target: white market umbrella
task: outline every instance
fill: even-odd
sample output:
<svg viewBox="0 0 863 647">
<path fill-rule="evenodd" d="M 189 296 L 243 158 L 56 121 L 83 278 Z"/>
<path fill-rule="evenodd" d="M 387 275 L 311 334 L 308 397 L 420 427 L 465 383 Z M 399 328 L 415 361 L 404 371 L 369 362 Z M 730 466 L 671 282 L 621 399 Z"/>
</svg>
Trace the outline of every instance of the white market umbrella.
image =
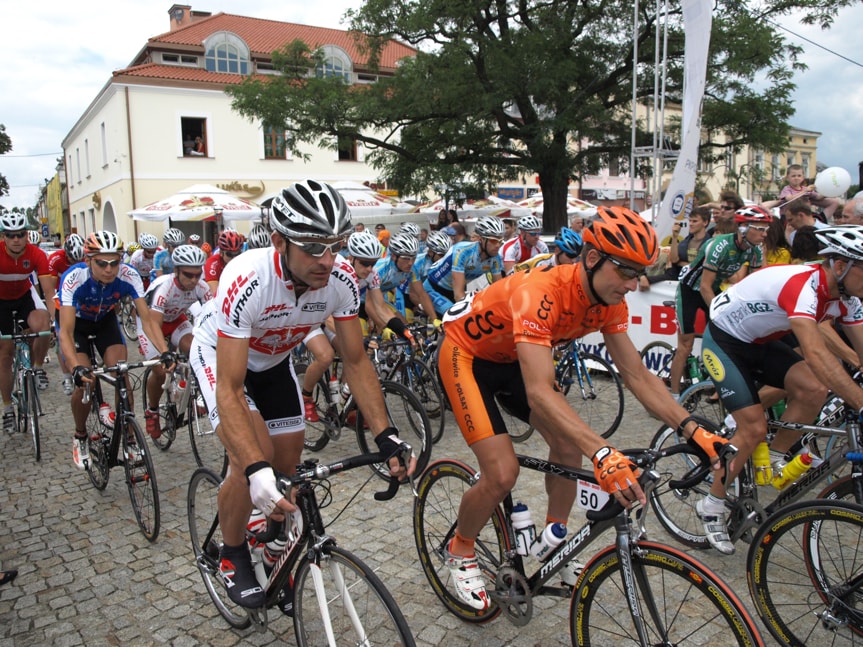
<svg viewBox="0 0 863 647">
<path fill-rule="evenodd" d="M 494 196 L 489 196 L 485 198 L 474 200 L 465 200 L 460 205 L 451 199 L 448 206 L 455 209 L 460 218 L 474 219 L 484 216 L 497 216 L 503 218 L 511 217 L 516 218 L 532 214 L 531 210 L 521 206 L 515 202 Z M 442 198 L 416 207 L 417 211 L 426 214 L 431 222 L 435 222 L 441 209 L 446 208 L 446 201 Z"/>
<path fill-rule="evenodd" d="M 336 188 L 345 200 L 350 210 L 353 219 L 364 218 L 371 218 L 408 213 L 415 209 L 414 205 L 402 202 L 394 198 L 380 194 L 363 185 L 353 182 L 338 182 L 331 185 Z M 272 193 L 264 197 L 260 202 L 263 207 L 269 208 L 272 201 L 279 193 Z M 340 188 L 340 185 L 350 184 L 353 188 Z"/>
<path fill-rule="evenodd" d="M 595 215 L 596 211 L 596 207 L 590 203 L 568 195 L 566 203 L 568 216 L 581 215 L 584 217 L 589 217 Z M 518 202 L 520 206 L 528 208 L 537 216 L 542 216 L 544 209 L 544 200 L 541 193 L 537 193 L 530 197 Z"/>
<path fill-rule="evenodd" d="M 200 221 L 214 218 L 220 215 L 224 221 L 255 220 L 261 217 L 261 207 L 247 200 L 239 198 L 225 190 L 208 184 L 195 184 L 173 195 L 129 212 L 129 216 L 135 220 L 160 222 L 169 219 L 173 221 Z"/>
</svg>

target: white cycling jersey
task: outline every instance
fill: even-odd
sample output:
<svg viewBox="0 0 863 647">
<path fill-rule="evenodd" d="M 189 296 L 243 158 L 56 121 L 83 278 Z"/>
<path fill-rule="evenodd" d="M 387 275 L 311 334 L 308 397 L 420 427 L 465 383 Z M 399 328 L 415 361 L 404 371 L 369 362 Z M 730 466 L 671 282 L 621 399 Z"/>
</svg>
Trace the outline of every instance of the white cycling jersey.
<svg viewBox="0 0 863 647">
<path fill-rule="evenodd" d="M 200 280 L 193 290 L 184 290 L 176 280 L 175 275 L 171 273 L 156 278 L 150 285 L 144 296 L 151 310 L 161 313 L 165 324 L 174 321 L 184 314 L 192 304 L 209 301 L 213 296 L 206 282 Z"/>
<path fill-rule="evenodd" d="M 824 267 L 820 265 L 775 265 L 756 271 L 711 300 L 710 319 L 713 324 L 734 338 L 747 343 L 760 343 L 783 336 L 791 330 L 790 318 L 807 318 L 819 322 L 836 317 L 843 325 L 858 325 L 863 323 L 863 308 L 858 298 L 833 299 L 829 295 Z"/>
<path fill-rule="evenodd" d="M 504 243 L 499 253 L 502 258 L 503 262 L 508 262 L 521 263 L 535 256 L 548 253 L 548 246 L 538 238 L 533 246 L 526 245 L 522 239 L 521 234 Z"/>
<path fill-rule="evenodd" d="M 301 342 L 312 329 L 320 326 L 330 315 L 339 321 L 357 317 L 359 305 L 359 290 L 355 271 L 345 259 L 337 256 L 328 284 L 322 288 L 306 291 L 297 299 L 292 281 L 283 274 L 280 254 L 272 248 L 249 250 L 227 265 L 221 277 L 215 299 L 206 305 L 194 332 L 197 343 L 215 348 L 218 337 L 249 338 L 248 369 L 254 372 L 264 371 L 275 366 L 284 360 L 284 355 Z"/>
</svg>

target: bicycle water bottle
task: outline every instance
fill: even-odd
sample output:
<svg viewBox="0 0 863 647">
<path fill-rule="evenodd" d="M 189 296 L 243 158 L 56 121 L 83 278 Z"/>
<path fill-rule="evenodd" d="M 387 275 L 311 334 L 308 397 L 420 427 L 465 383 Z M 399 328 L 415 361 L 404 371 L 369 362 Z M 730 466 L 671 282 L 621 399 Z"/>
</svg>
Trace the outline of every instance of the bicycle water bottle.
<svg viewBox="0 0 863 647">
<path fill-rule="evenodd" d="M 329 381 L 329 391 L 332 399 L 336 399 L 340 392 L 340 388 L 341 386 L 337 375 L 333 374 Z"/>
<path fill-rule="evenodd" d="M 256 509 L 253 509 L 246 527 L 247 533 L 249 533 L 248 540 L 250 551 L 251 560 L 256 577 L 260 585 L 265 588 L 267 580 L 267 575 L 263 561 L 263 554 L 264 546 L 258 543 L 253 535 L 263 532 L 267 526 L 267 521 L 263 513 Z"/>
<path fill-rule="evenodd" d="M 547 525 L 538 539 L 531 545 L 530 550 L 531 554 L 540 561 L 544 561 L 553 550 L 562 543 L 567 533 L 566 525 L 556 522 Z"/>
<path fill-rule="evenodd" d="M 347 382 L 341 384 L 341 393 L 342 399 L 346 401 L 350 397 L 351 393 L 350 387 Z"/>
<path fill-rule="evenodd" d="M 756 485 L 766 485 L 772 482 L 773 478 L 773 471 L 771 466 L 769 446 L 766 442 L 760 442 L 755 448 L 752 454 L 752 459 L 754 468 Z"/>
<path fill-rule="evenodd" d="M 287 538 L 281 531 L 278 536 L 273 540 L 269 542 L 264 546 L 262 554 L 263 563 L 267 570 L 272 569 L 284 551 L 287 545 Z"/>
<path fill-rule="evenodd" d="M 701 371 L 698 358 L 691 354 L 687 359 L 687 373 L 690 379 L 693 384 L 701 381 Z"/>
<path fill-rule="evenodd" d="M 813 459 L 809 452 L 804 452 L 796 456 L 783 467 L 781 471 L 774 476 L 772 483 L 777 490 L 783 489 L 802 475 L 812 466 Z"/>
<path fill-rule="evenodd" d="M 511 524 L 513 531 L 516 544 L 516 552 L 520 555 L 525 556 L 529 555 L 530 547 L 534 542 L 536 538 L 536 530 L 529 510 L 525 504 L 518 502 L 513 508 L 511 515 Z"/>
<path fill-rule="evenodd" d="M 102 424 L 108 427 L 113 428 L 116 415 L 111 409 L 110 405 L 106 403 L 102 403 L 99 408 L 99 418 Z"/>
</svg>

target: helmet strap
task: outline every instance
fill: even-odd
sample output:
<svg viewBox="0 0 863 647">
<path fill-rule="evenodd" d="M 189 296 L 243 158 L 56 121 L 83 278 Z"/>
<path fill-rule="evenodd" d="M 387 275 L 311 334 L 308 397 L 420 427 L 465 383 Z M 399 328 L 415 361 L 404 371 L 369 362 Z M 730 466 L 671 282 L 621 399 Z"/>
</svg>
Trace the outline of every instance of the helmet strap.
<svg viewBox="0 0 863 647">
<path fill-rule="evenodd" d="M 747 240 L 746 235 L 749 229 L 748 225 L 744 226 L 739 226 L 738 231 L 740 235 L 740 242 L 736 245 L 743 250 L 747 250 L 752 247 L 752 244 Z"/>
<path fill-rule="evenodd" d="M 849 296 L 846 291 L 844 284 L 844 280 L 847 275 L 854 264 L 854 260 L 848 259 L 846 262 L 846 269 L 840 274 L 837 273 L 834 267 L 835 258 L 829 258 L 829 264 L 837 283 L 841 298 L 846 298 Z"/>
<path fill-rule="evenodd" d="M 294 286 L 296 296 L 298 297 L 310 288 L 309 285 L 298 279 L 293 276 L 288 267 L 287 257 L 290 246 L 286 238 L 286 245 L 285 252 L 280 255 L 283 273 L 284 277 L 292 282 Z"/>
<path fill-rule="evenodd" d="M 592 295 L 599 305 L 605 306 L 609 305 L 597 293 L 593 286 L 595 272 L 598 271 L 607 260 L 608 256 L 598 250 L 596 250 L 600 255 L 600 260 L 590 269 L 583 260 L 583 265 L 587 274 L 588 280 L 588 286 Z"/>
</svg>

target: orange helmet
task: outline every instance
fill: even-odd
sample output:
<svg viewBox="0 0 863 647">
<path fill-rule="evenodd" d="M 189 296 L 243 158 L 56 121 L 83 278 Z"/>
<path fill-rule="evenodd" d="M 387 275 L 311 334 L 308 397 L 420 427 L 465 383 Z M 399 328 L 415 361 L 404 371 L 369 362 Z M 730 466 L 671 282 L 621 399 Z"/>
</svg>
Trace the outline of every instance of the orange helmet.
<svg viewBox="0 0 863 647">
<path fill-rule="evenodd" d="M 654 228 L 636 213 L 625 207 L 607 207 L 599 206 L 595 217 L 581 232 L 585 244 L 590 244 L 602 253 L 622 259 L 643 266 L 653 265 L 658 255 L 658 242 Z"/>
</svg>

